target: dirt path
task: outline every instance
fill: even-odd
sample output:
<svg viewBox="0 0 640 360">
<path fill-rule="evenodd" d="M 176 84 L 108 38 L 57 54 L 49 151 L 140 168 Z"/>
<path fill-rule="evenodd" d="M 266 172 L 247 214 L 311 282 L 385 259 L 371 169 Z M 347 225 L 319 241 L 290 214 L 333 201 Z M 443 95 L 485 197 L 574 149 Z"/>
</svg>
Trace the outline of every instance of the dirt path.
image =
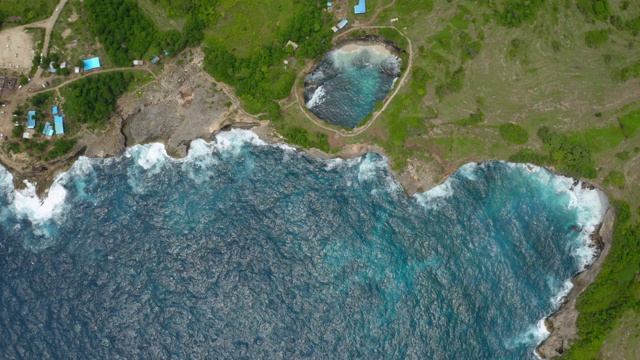
<svg viewBox="0 0 640 360">
<path fill-rule="evenodd" d="M 40 26 L 45 28 L 45 38 L 43 44 L 42 53 L 45 57 L 48 53 L 48 49 L 52 30 L 59 15 L 67 0 L 61 0 L 54 12 L 50 18 L 41 22 L 39 22 L 46 26 Z M 33 78 L 36 79 L 40 77 L 42 73 L 43 69 L 39 68 Z M 30 25 L 33 26 L 33 24 Z"/>
<path fill-rule="evenodd" d="M 391 3 L 383 7 L 378 8 L 370 19 L 366 22 L 361 25 L 364 26 L 371 26 L 375 21 L 380 13 L 381 12 L 386 9 L 391 7 L 391 6 L 395 5 L 396 1 L 397 0 L 393 0 Z"/>
<path fill-rule="evenodd" d="M 106 69 L 94 71 L 90 73 L 82 76 L 67 80 L 56 86 L 41 91 L 37 91 L 33 93 L 42 93 L 56 90 L 56 91 L 68 84 L 79 80 L 87 77 L 94 76 L 99 74 L 112 72 L 123 71 L 146 71 L 156 79 L 157 79 L 156 75 L 147 67 L 122 67 L 118 68 Z"/>
<path fill-rule="evenodd" d="M 392 28 L 399 32 L 408 42 L 408 46 L 407 51 L 409 55 L 409 61 L 404 73 L 394 90 L 386 99 L 381 109 L 373 113 L 372 118 L 363 126 L 351 131 L 340 129 L 335 129 L 324 124 L 324 121 L 317 119 L 309 114 L 304 103 L 304 99 L 301 99 L 299 94 L 301 89 L 297 87 L 300 77 L 304 75 L 314 64 L 308 64 L 298 76 L 294 85 L 294 92 L 296 100 L 302 113 L 316 125 L 339 136 L 346 137 L 353 137 L 362 133 L 368 129 L 384 111 L 391 101 L 405 84 L 413 65 L 413 53 L 411 40 L 394 26 L 355 26 L 335 38 L 336 40 L 345 36 L 351 32 L 362 29 L 369 29 Z"/>
</svg>

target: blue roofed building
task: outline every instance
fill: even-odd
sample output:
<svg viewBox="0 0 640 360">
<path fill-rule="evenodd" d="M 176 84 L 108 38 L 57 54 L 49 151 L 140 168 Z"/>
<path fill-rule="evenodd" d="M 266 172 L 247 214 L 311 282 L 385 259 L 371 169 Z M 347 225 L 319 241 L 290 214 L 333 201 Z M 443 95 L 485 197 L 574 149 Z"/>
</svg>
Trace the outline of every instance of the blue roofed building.
<svg viewBox="0 0 640 360">
<path fill-rule="evenodd" d="M 100 60 L 98 57 L 94 57 L 89 59 L 83 60 L 84 71 L 89 71 L 101 67 Z"/>
<path fill-rule="evenodd" d="M 54 120 L 55 130 L 56 135 L 60 135 L 64 134 L 64 121 L 63 117 L 59 116 L 54 116 Z"/>
<path fill-rule="evenodd" d="M 348 20 L 346 19 L 342 19 L 337 25 L 332 28 L 333 31 L 336 32 L 344 28 L 348 22 Z"/>
<path fill-rule="evenodd" d="M 161 58 L 157 55 L 156 55 L 151 59 L 151 63 L 155 65 L 156 64 L 157 64 L 160 59 Z"/>
<path fill-rule="evenodd" d="M 364 14 L 366 11 L 366 0 L 359 0 L 359 3 L 355 6 L 354 7 L 354 13 L 357 14 Z"/>
<path fill-rule="evenodd" d="M 51 124 L 52 123 L 46 122 L 45 125 L 43 132 L 44 135 L 49 136 L 53 136 L 54 130 Z"/>
<path fill-rule="evenodd" d="M 333 6 L 332 2 L 327 2 L 327 7 L 332 7 Z"/>
<path fill-rule="evenodd" d="M 35 129 L 36 125 L 36 118 L 35 120 L 36 115 L 36 111 L 34 110 L 28 112 L 28 116 L 27 125 L 28 129 Z"/>
<path fill-rule="evenodd" d="M 59 114 L 58 113 L 58 108 L 57 106 L 53 106 L 52 110 L 52 114 L 55 115 Z"/>
</svg>

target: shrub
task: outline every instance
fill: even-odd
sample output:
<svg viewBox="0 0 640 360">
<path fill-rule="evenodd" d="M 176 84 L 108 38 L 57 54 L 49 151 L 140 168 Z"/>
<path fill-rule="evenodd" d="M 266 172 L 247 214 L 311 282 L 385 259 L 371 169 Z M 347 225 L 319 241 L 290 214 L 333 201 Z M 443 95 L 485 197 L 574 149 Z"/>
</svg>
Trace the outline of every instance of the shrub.
<svg viewBox="0 0 640 360">
<path fill-rule="evenodd" d="M 501 124 L 499 127 L 499 132 L 502 139 L 509 143 L 514 144 L 524 144 L 528 142 L 529 138 L 529 134 L 524 128 L 519 125 L 515 124 L 508 123 L 506 124 Z"/>
<path fill-rule="evenodd" d="M 588 47 L 592 48 L 596 48 L 600 47 L 606 43 L 609 39 L 609 30 L 603 29 L 597 30 L 592 30 L 585 33 L 585 43 Z"/>
<path fill-rule="evenodd" d="M 621 173 L 617 171 L 611 171 L 604 179 L 604 184 L 614 186 L 621 189 L 625 187 L 624 186 L 626 181 L 624 174 Z"/>
</svg>

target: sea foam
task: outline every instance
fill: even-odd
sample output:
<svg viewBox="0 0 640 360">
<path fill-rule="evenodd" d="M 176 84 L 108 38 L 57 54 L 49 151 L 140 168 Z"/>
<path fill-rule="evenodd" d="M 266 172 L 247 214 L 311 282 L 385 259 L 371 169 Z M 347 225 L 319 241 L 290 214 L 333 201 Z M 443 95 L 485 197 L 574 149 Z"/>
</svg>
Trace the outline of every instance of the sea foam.
<svg viewBox="0 0 640 360">
<path fill-rule="evenodd" d="M 325 95 L 325 91 L 323 86 L 321 85 L 316 89 L 311 98 L 306 104 L 306 108 L 310 109 L 317 105 L 322 104 L 323 101 L 324 103 Z"/>
</svg>

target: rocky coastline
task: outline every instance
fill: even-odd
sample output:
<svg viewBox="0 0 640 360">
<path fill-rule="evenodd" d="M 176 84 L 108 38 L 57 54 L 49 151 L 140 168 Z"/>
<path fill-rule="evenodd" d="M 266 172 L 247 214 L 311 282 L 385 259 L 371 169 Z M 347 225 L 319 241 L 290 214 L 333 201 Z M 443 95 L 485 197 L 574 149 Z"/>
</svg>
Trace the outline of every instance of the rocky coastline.
<svg viewBox="0 0 640 360">
<path fill-rule="evenodd" d="M 585 270 L 575 275 L 572 279 L 573 287 L 558 310 L 545 319 L 545 325 L 550 334 L 543 342 L 539 344 L 535 351 L 538 356 L 544 359 L 551 359 L 562 355 L 572 344 L 573 340 L 577 339 L 577 335 L 578 331 L 576 323 L 578 315 L 578 311 L 575 307 L 576 301 L 579 296 L 593 281 L 600 271 L 603 262 L 611 248 L 613 233 L 613 225 L 615 218 L 615 213 L 613 207 L 609 206 L 605 214 L 603 221 L 594 231 L 590 237 L 593 246 L 597 248 L 598 252 L 597 259 Z"/>
<path fill-rule="evenodd" d="M 163 143 L 169 155 L 173 157 L 186 157 L 191 140 L 200 138 L 211 141 L 217 133 L 235 128 L 250 129 L 267 143 L 286 143 L 286 139 L 279 136 L 270 125 L 269 121 L 259 120 L 245 113 L 221 84 L 209 88 L 212 80 L 202 69 L 203 55 L 195 51 L 188 60 L 187 66 L 179 67 L 169 63 L 162 78 L 156 83 L 148 85 L 147 90 L 135 96 L 126 96 L 119 101 L 117 114 L 110 121 L 111 126 L 99 135 L 88 133 L 81 138 L 73 153 L 61 159 L 48 163 L 30 167 L 0 159 L 0 163 L 12 174 L 16 188 L 24 188 L 26 180 L 36 185 L 37 194 L 42 198 L 46 197 L 47 191 L 58 175 L 68 170 L 79 156 L 102 158 L 122 155 L 128 146 L 157 142 Z M 609 208 L 602 223 L 591 236 L 592 244 L 598 248 L 599 256 L 589 268 L 575 275 L 572 281 L 574 286 L 559 309 L 545 320 L 550 336 L 536 348 L 536 354 L 545 359 L 560 356 L 577 336 L 575 300 L 593 280 L 610 249 L 614 215 L 613 210 Z M 391 171 L 408 196 L 431 189 L 444 181 L 456 168 L 447 169 L 444 174 L 426 164 L 410 161 L 402 172 Z M 345 144 L 338 154 L 328 154 L 315 149 L 300 150 L 315 158 L 328 159 L 335 158 L 350 159 L 359 157 L 370 152 L 386 155 L 383 148 L 371 144 Z M 365 40 L 384 44 L 390 51 L 403 52 L 394 43 L 384 41 L 377 37 L 347 39 L 341 42 L 338 47 Z M 491 160 L 487 159 L 468 159 L 464 162 Z"/>
</svg>

